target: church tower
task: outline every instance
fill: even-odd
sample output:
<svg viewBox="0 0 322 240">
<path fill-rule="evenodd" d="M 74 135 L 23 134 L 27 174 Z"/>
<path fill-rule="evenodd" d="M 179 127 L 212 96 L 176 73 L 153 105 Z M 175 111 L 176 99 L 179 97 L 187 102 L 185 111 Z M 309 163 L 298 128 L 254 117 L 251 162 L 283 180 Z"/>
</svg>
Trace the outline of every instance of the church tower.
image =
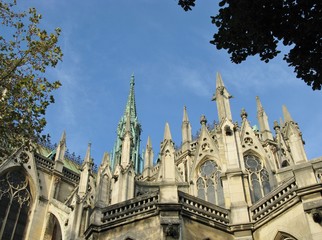
<svg viewBox="0 0 322 240">
<path fill-rule="evenodd" d="M 118 125 L 117 130 L 117 137 L 112 154 L 111 159 L 111 163 L 112 173 L 115 169 L 115 167 L 123 161 L 133 162 L 135 173 L 140 173 L 142 170 L 142 159 L 140 155 L 140 144 L 141 126 L 138 120 L 136 108 L 134 86 L 136 81 L 133 74 L 130 81 L 130 90 L 124 114 L 121 118 Z M 125 151 L 123 145 L 126 144 L 129 158 L 125 160 L 122 151 Z"/>
</svg>

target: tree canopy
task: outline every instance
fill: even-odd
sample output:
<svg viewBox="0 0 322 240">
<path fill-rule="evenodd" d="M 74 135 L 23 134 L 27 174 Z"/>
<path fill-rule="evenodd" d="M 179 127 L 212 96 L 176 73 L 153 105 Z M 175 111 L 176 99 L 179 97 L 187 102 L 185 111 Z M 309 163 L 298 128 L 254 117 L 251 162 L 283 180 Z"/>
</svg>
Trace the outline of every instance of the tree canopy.
<svg viewBox="0 0 322 240">
<path fill-rule="evenodd" d="M 62 58 L 62 53 L 60 48 L 57 44 L 61 29 L 57 28 L 51 34 L 39 27 L 42 16 L 38 14 L 35 8 L 31 8 L 25 11 L 20 11 L 15 0 L 11 1 L 6 1 L 0 0 L 0 90 L 0 157 L 10 154 L 12 150 L 21 147 L 31 147 L 33 142 L 46 139 L 41 133 L 46 124 L 45 115 L 46 109 L 48 105 L 54 102 L 52 91 L 60 87 L 60 81 L 49 81 L 46 77 L 46 71 L 48 68 L 55 67 Z"/>
<path fill-rule="evenodd" d="M 297 78 L 301 78 L 307 85 L 311 86 L 313 90 L 321 90 L 322 82 L 322 2 L 319 0 L 221 0 L 219 3 L 219 13 L 215 16 L 211 16 L 212 22 L 218 29 L 210 43 L 214 44 L 218 49 L 225 49 L 230 55 L 231 61 L 235 63 L 241 63 L 249 56 L 259 55 L 262 61 L 267 62 L 275 57 L 281 52 L 278 48 L 280 43 L 286 46 L 289 51 L 283 58 L 289 66 L 294 68 Z M 192 10 L 195 5 L 195 0 L 179 0 L 178 4 L 186 11 Z"/>
</svg>

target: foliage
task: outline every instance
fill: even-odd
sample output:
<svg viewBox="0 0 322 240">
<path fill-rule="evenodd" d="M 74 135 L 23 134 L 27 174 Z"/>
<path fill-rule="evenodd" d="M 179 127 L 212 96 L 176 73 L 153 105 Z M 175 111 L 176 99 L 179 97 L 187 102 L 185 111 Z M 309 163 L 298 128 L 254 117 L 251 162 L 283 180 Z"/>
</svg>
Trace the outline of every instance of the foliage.
<svg viewBox="0 0 322 240">
<path fill-rule="evenodd" d="M 321 90 L 322 82 L 322 8 L 322 2 L 319 0 L 221 0 L 219 4 L 220 9 L 217 15 L 212 17 L 212 23 L 217 26 L 218 32 L 214 34 L 214 38 L 210 42 L 215 45 L 219 49 L 226 49 L 230 55 L 233 63 L 240 63 L 245 60 L 250 56 L 259 55 L 262 61 L 268 62 L 280 53 L 278 49 L 278 44 L 281 43 L 289 49 L 288 53 L 284 55 L 284 59 L 292 68 L 293 66 L 297 77 L 303 79 L 314 90 Z M 190 10 L 195 5 L 195 1 L 191 0 L 181 0 L 177 3 L 186 11 Z"/>
<path fill-rule="evenodd" d="M 9 154 L 11 150 L 24 146 L 30 148 L 32 142 L 36 142 L 40 139 L 47 139 L 41 133 L 46 123 L 44 116 L 47 106 L 55 101 L 50 92 L 60 87 L 61 83 L 57 81 L 51 82 L 45 77 L 46 70 L 51 67 L 55 67 L 58 62 L 62 60 L 62 54 L 61 50 L 57 44 L 60 33 L 60 29 L 55 29 L 53 33 L 49 33 L 39 27 L 42 16 L 38 14 L 35 8 L 31 8 L 27 11 L 19 11 L 17 5 L 16 1 L 4 1 L 0 0 L 0 15 L 1 27 L 0 36 L 0 157 Z"/>
</svg>

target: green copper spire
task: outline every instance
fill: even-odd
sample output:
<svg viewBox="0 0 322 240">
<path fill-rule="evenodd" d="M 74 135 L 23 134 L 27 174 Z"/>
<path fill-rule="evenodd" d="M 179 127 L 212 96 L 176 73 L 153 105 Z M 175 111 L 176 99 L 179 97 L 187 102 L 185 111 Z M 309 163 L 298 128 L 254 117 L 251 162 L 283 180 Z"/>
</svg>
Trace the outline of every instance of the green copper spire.
<svg viewBox="0 0 322 240">
<path fill-rule="evenodd" d="M 139 152 L 140 148 L 140 142 L 141 126 L 138 120 L 136 108 L 135 97 L 135 90 L 134 92 L 135 80 L 133 73 L 130 80 L 130 90 L 124 113 L 119 122 L 117 129 L 117 138 L 114 147 L 112 155 L 112 171 L 114 170 L 116 165 L 120 164 L 121 157 L 122 153 L 122 145 L 125 133 L 129 132 L 131 136 L 131 141 L 132 141 L 130 153 L 130 158 L 128 162 L 133 162 L 134 168 L 137 173 L 141 171 L 142 165 L 142 160 Z"/>
<path fill-rule="evenodd" d="M 136 108 L 135 97 L 135 93 L 134 89 L 135 83 L 135 78 L 133 74 L 132 74 L 130 82 L 130 91 L 129 93 L 127 102 L 124 115 L 126 117 L 128 115 L 130 116 L 131 120 L 135 119 L 137 116 Z"/>
</svg>

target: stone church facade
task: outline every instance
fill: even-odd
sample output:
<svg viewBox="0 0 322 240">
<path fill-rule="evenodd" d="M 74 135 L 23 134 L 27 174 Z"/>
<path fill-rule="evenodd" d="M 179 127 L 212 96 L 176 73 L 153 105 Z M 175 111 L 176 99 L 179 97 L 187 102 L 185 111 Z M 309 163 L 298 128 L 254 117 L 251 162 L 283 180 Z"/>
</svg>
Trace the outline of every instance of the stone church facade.
<svg viewBox="0 0 322 240">
<path fill-rule="evenodd" d="M 55 150 L 39 145 L 34 153 L 19 148 L 10 158 L 0 159 L 0 239 L 61 240 L 79 239 L 98 240 L 178 239 L 187 240 L 283 240 L 322 239 L 322 157 L 314 159 L 307 159 L 301 132 L 285 106 L 283 106 L 283 120 L 275 123 L 271 131 L 266 113 L 259 98 L 257 97 L 257 116 L 259 128 L 251 127 L 247 117 L 247 112 L 242 110 L 240 124 L 233 119 L 230 108 L 230 95 L 223 82 L 221 76 L 217 74 L 216 87 L 213 99 L 217 103 L 218 121 L 213 125 L 209 125 L 205 116 L 200 117 L 200 131 L 198 137 L 193 139 L 187 109 L 183 109 L 182 132 L 182 143 L 180 148 L 176 148 L 171 136 L 170 126 L 166 123 L 164 133 L 158 156 L 154 156 L 151 140 L 148 137 L 144 154 L 140 155 L 140 140 L 141 128 L 136 111 L 133 75 L 130 84 L 130 91 L 125 111 L 117 128 L 117 137 L 113 151 L 105 154 L 98 169 L 94 172 L 90 143 L 82 163 L 78 164 L 66 155 L 66 136 L 64 132 Z"/>
</svg>

